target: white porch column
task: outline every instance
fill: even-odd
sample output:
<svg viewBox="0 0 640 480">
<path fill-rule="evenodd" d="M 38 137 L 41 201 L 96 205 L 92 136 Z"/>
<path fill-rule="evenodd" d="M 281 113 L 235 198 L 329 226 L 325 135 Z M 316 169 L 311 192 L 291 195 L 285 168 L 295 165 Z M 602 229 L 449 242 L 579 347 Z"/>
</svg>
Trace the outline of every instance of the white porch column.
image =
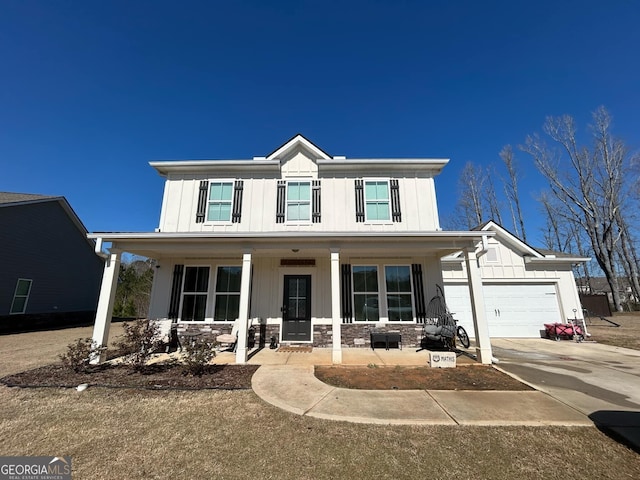
<svg viewBox="0 0 640 480">
<path fill-rule="evenodd" d="M 115 297 L 120 264 L 121 253 L 112 251 L 106 260 L 103 275 L 96 313 L 92 338 L 93 342 L 100 346 L 106 347 L 108 342 L 109 332 Z M 106 351 L 101 354 L 92 356 L 90 360 L 90 364 L 98 364 L 106 360 Z"/>
<path fill-rule="evenodd" d="M 242 263 L 241 286 L 240 292 L 237 341 L 236 348 L 236 364 L 246 364 L 248 357 L 247 345 L 248 331 L 248 319 L 250 295 L 251 265 L 252 253 L 244 253 Z"/>
<path fill-rule="evenodd" d="M 335 250 L 331 249 L 331 300 L 332 322 L 332 362 L 335 364 L 342 364 L 341 332 L 340 297 L 340 267 L 339 250 Z"/>
<path fill-rule="evenodd" d="M 479 268 L 475 251 L 471 249 L 467 249 L 465 255 L 466 264 L 474 327 L 476 343 L 476 353 L 479 361 L 483 364 L 492 364 L 492 351 L 488 329 L 483 292 L 481 273 Z"/>
</svg>

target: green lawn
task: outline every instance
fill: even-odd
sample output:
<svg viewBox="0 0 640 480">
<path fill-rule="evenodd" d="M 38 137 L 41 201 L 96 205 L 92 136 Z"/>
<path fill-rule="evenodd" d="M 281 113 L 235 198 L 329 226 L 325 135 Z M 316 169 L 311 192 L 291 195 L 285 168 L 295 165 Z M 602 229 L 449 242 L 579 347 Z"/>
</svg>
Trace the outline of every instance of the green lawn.
<svg viewBox="0 0 640 480">
<path fill-rule="evenodd" d="M 72 389 L 14 389 L 1 386 L 0 391 L 0 455 L 72 455 L 74 479 L 130 479 L 155 478 L 206 479 L 210 478 L 303 479 L 363 478 L 514 479 L 559 478 L 570 479 L 601 478 L 622 479 L 640 478 L 640 456 L 601 433 L 595 428 L 528 427 L 384 426 L 343 423 L 304 417 L 285 412 L 265 403 L 250 391 L 215 391 L 179 392 L 92 388 L 80 393 Z M 28 334 L 0 337 L 0 372 L 10 374 L 2 359 L 24 357 L 28 366 L 51 362 L 81 330 L 73 329 L 52 333 L 46 348 L 38 349 L 46 334 Z"/>
</svg>

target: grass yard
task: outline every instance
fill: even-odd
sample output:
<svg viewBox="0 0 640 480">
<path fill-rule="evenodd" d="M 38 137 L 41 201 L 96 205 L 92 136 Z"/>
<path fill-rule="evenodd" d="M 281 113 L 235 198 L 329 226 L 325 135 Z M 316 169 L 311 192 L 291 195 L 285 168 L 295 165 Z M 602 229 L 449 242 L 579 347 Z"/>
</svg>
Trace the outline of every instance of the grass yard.
<svg viewBox="0 0 640 480">
<path fill-rule="evenodd" d="M 608 318 L 621 325 L 618 327 L 594 317 L 587 324 L 588 332 L 592 335 L 591 339 L 604 344 L 615 346 L 640 350 L 640 312 L 635 312 L 631 313 L 617 313 L 613 316 Z"/>
<path fill-rule="evenodd" d="M 74 479 L 254 478 L 258 479 L 415 478 L 459 479 L 464 478 L 501 479 L 524 478 L 529 479 L 640 478 L 640 456 L 591 427 L 527 427 L 391 426 L 367 425 L 328 421 L 290 414 L 265 403 L 250 391 L 147 391 L 128 389 L 91 388 L 80 393 L 73 389 L 19 389 L 0 386 L 0 455 L 72 455 Z M 53 362 L 72 340 L 89 334 L 81 329 L 65 330 L 0 337 L 0 376 Z"/>
</svg>

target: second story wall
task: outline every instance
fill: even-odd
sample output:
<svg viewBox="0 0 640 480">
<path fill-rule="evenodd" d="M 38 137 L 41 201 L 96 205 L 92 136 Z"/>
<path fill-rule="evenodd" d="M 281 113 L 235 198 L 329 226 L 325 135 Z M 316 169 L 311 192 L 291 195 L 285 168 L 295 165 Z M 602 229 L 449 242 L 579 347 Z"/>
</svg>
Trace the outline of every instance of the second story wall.
<svg viewBox="0 0 640 480">
<path fill-rule="evenodd" d="M 278 158 L 257 158 L 253 160 L 234 161 L 172 162 L 170 168 L 161 163 L 153 164 L 166 179 L 159 229 L 163 232 L 270 233 L 293 231 L 326 232 L 384 232 L 435 231 L 440 229 L 436 200 L 434 178 L 447 161 L 414 160 L 347 160 L 343 157 L 332 158 L 311 150 L 304 145 L 296 144 L 290 149 L 278 152 Z"/>
</svg>

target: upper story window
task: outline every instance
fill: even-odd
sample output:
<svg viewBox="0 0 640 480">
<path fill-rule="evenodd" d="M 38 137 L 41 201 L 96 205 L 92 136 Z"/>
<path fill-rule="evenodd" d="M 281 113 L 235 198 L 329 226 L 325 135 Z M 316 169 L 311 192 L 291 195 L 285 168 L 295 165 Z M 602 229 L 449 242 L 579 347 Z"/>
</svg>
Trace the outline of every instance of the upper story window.
<svg viewBox="0 0 640 480">
<path fill-rule="evenodd" d="M 32 281 L 31 279 L 18 279 L 15 290 L 13 300 L 11 305 L 10 314 L 21 314 L 25 313 L 28 299 L 29 298 Z"/>
<path fill-rule="evenodd" d="M 355 179 L 356 211 L 356 222 L 400 222 L 401 218 L 399 188 L 399 183 L 397 179 Z"/>
<path fill-rule="evenodd" d="M 243 188 L 243 180 L 202 180 L 200 183 L 196 216 L 196 223 L 211 222 L 228 222 L 239 223 L 241 219 Z"/>
<path fill-rule="evenodd" d="M 389 186 L 388 181 L 365 181 L 364 191 L 365 199 L 365 213 L 367 221 L 387 221 L 391 219 L 390 210 L 390 203 Z"/>
<path fill-rule="evenodd" d="M 307 181 L 306 182 L 298 181 L 290 181 L 287 185 L 286 216 L 287 221 L 310 221 L 311 217 L 311 183 Z"/>
<path fill-rule="evenodd" d="M 209 186 L 209 191 L 207 212 L 206 221 L 231 221 L 232 200 L 233 188 L 233 183 L 229 181 L 230 182 L 211 182 Z"/>
<path fill-rule="evenodd" d="M 277 187 L 277 200 L 276 223 L 282 223 L 289 222 L 293 223 L 308 222 L 319 223 L 321 219 L 321 184 L 320 180 L 278 180 Z"/>
</svg>

